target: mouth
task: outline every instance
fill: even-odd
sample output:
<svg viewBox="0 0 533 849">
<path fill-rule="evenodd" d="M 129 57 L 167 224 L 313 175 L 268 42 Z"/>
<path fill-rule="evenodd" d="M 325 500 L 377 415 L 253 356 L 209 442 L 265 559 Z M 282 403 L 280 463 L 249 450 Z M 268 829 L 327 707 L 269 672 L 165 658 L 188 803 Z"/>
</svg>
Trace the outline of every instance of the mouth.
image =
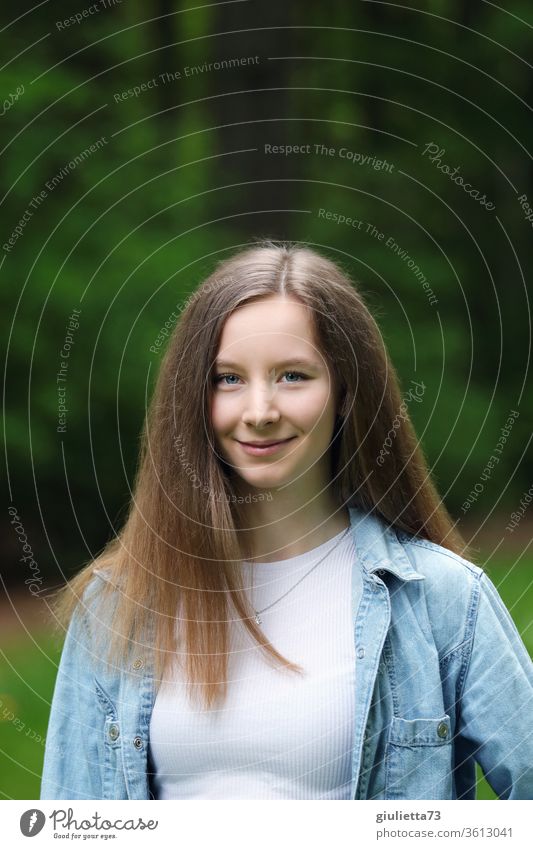
<svg viewBox="0 0 533 849">
<path fill-rule="evenodd" d="M 284 440 L 272 441 L 250 442 L 244 442 L 237 440 L 238 443 L 246 453 L 259 456 L 273 453 L 278 450 L 297 437 L 290 437 Z"/>
</svg>

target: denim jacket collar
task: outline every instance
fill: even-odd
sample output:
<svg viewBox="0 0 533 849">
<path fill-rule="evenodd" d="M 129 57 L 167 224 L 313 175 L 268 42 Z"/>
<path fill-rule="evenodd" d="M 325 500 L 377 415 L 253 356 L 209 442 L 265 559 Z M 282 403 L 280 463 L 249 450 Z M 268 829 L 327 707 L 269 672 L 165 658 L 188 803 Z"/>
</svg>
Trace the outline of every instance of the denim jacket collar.
<svg viewBox="0 0 533 849">
<path fill-rule="evenodd" d="M 405 581 L 418 580 L 425 580 L 425 576 L 416 570 L 407 557 L 404 547 L 399 541 L 394 529 L 387 526 L 384 520 L 371 513 L 364 513 L 359 507 L 349 507 L 351 525 L 354 535 L 356 552 L 360 563 L 367 574 L 372 574 L 381 570 L 392 573 L 400 579 Z"/>
</svg>

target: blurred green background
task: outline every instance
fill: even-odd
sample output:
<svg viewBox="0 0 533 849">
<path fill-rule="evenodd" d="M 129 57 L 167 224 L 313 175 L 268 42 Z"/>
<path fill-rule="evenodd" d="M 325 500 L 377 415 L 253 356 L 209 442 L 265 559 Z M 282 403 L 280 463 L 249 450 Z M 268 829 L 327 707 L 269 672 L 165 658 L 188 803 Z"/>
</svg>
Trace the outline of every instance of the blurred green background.
<svg viewBox="0 0 533 849">
<path fill-rule="evenodd" d="M 533 479 L 530 445 L 533 397 L 528 388 L 531 331 L 528 285 L 531 275 L 531 228 L 525 204 L 533 204 L 531 111 L 533 99 L 532 9 L 528 2 L 513 2 L 504 9 L 482 2 L 426 2 L 417 10 L 393 4 L 309 0 L 280 5 L 245 0 L 196 7 L 160 0 L 148 8 L 136 0 L 106 4 L 26 3 L 1 11 L 1 124 L 2 210 L 0 314 L 4 360 L 5 509 L 2 513 L 3 659 L 0 681 L 0 744 L 4 762 L 0 790 L 5 798 L 37 798 L 44 739 L 59 647 L 52 639 L 42 596 L 91 559 L 118 530 L 129 500 L 142 422 L 161 354 L 152 349 L 160 329 L 219 260 L 258 237 L 308 242 L 341 263 L 360 287 L 376 317 L 406 392 L 412 379 L 426 385 L 423 402 L 409 408 L 444 501 L 500 591 L 531 653 L 531 508 L 524 499 Z M 29 569 L 7 508 L 16 509 L 37 566 Z M 57 383 L 69 318 L 79 309 L 63 382 Z M 490 475 L 481 478 L 512 411 L 518 412 Z M 471 197 L 451 179 L 454 168 L 479 194 Z M 66 390 L 66 416 L 60 420 L 58 387 Z M 361 221 L 358 227 L 336 223 L 340 215 Z M 516 529 L 508 530 L 511 515 L 521 515 Z M 30 577 L 38 582 L 36 596 L 27 589 Z M 285 153 L 287 145 L 300 145 L 300 152 Z M 16 621 L 8 596 L 25 623 Z"/>
</svg>

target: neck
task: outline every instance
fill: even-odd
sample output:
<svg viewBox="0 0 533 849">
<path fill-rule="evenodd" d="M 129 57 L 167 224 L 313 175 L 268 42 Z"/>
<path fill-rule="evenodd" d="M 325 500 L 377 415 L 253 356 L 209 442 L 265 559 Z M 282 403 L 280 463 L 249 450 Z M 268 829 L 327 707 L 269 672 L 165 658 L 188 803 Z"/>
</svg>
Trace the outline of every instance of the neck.
<svg viewBox="0 0 533 849">
<path fill-rule="evenodd" d="M 245 525 L 238 531 L 240 542 L 246 552 L 246 559 L 252 561 L 271 562 L 297 556 L 311 550 L 327 541 L 350 526 L 349 509 L 339 505 L 332 492 L 327 490 L 311 500 L 303 500 L 298 506 L 288 488 L 278 492 L 271 492 L 273 498 L 268 501 L 253 501 L 246 505 L 244 516 Z"/>
</svg>

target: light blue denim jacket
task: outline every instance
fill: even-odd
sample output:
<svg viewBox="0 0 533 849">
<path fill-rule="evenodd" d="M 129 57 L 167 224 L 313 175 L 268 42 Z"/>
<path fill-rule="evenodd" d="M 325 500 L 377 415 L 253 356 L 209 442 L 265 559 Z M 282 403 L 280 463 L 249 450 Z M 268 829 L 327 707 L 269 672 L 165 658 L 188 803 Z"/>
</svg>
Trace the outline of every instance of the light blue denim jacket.
<svg viewBox="0 0 533 849">
<path fill-rule="evenodd" d="M 513 622 L 492 582 L 482 569 L 442 547 L 389 528 L 378 516 L 349 508 L 357 555 L 352 577 L 356 691 L 352 767 L 353 799 L 475 799 L 475 761 L 479 762 L 491 786 L 500 799 L 533 799 L 533 664 Z M 150 784 L 149 729 L 155 694 L 150 649 L 137 646 L 121 669 L 110 671 L 91 650 L 91 630 L 100 624 L 91 612 L 91 598 L 100 580 L 107 580 L 105 572 L 94 578 L 68 629 L 55 686 L 45 751 L 40 799 L 154 799 Z"/>
</svg>

